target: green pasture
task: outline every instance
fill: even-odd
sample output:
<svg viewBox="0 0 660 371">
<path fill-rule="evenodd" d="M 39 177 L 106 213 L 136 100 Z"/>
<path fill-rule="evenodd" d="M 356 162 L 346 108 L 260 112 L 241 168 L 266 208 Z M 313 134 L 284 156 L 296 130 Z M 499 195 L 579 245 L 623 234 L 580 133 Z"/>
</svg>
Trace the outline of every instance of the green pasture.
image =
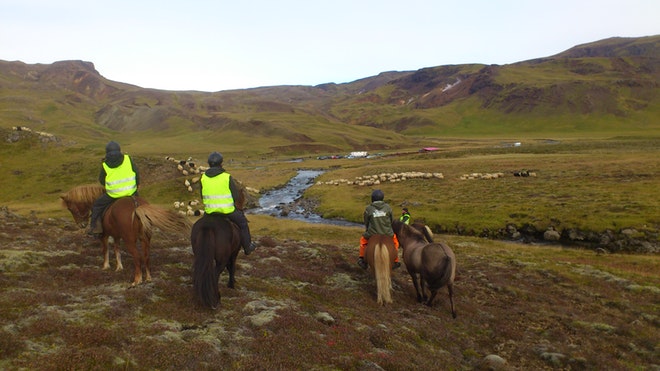
<svg viewBox="0 0 660 371">
<path fill-rule="evenodd" d="M 551 226 L 562 228 L 578 228 L 596 231 L 626 228 L 657 229 L 660 222 L 660 199 L 657 195 L 660 167 L 660 141 L 656 138 L 616 138 L 597 140 L 526 141 L 519 147 L 500 147 L 484 141 L 483 146 L 467 150 L 456 148 L 430 153 L 362 160 L 363 167 L 343 167 L 323 175 L 320 180 L 342 178 L 353 179 L 357 176 L 393 172 L 423 171 L 443 173 L 444 179 L 419 179 L 368 187 L 341 185 L 322 185 L 312 187 L 305 195 L 321 200 L 319 211 L 328 217 L 346 217 L 358 222 L 361 217 L 360 205 L 368 203 L 371 190 L 377 187 L 384 191 L 387 199 L 395 209 L 407 205 L 414 217 L 454 232 L 458 228 L 480 232 L 484 228 L 496 230 L 511 222 L 517 225 L 531 224 L 542 231 Z M 504 173 L 504 178 L 461 180 L 462 175 L 472 173 Z M 535 177 L 515 177 L 512 173 L 522 170 L 534 171 Z"/>
<path fill-rule="evenodd" d="M 318 182 L 340 179 L 352 180 L 359 176 L 413 171 L 443 173 L 444 179 L 415 179 L 372 186 L 315 184 L 303 195 L 318 202 L 318 212 L 328 218 L 340 218 L 360 223 L 372 189 L 381 188 L 397 214 L 402 206 L 409 207 L 414 219 L 422 220 L 435 228 L 452 233 L 470 233 L 478 235 L 485 230 L 496 231 L 511 223 L 517 226 L 531 225 L 541 232 L 551 226 L 558 229 L 575 228 L 591 231 L 617 230 L 633 228 L 639 231 L 658 231 L 660 224 L 660 197 L 656 194 L 660 180 L 660 135 L 638 136 L 590 137 L 520 139 L 521 146 L 511 146 L 518 138 L 416 138 L 422 142 L 438 147 L 439 151 L 422 153 L 415 147 L 381 151 L 377 157 L 363 159 L 317 160 L 317 153 L 298 156 L 296 162 L 287 154 L 265 154 L 256 149 L 241 147 L 237 139 L 225 147 L 225 168 L 245 185 L 263 192 L 284 185 L 300 169 L 325 169 Z M 59 194 L 76 185 L 95 182 L 106 143 L 71 145 L 45 143 L 29 136 L 15 143 L 3 142 L 0 146 L 0 204 L 22 213 L 35 213 L 48 216 L 69 217 L 59 204 Z M 165 156 L 186 159 L 190 157 L 202 165 L 212 147 L 196 148 L 192 145 L 199 134 L 190 134 L 177 137 L 153 138 L 119 138 L 125 151 L 131 153 L 144 168 L 141 194 L 153 203 L 169 206 L 175 200 L 196 198 L 181 186 L 186 177 L 177 172 L 173 164 L 165 160 Z M 462 180 L 461 175 L 474 173 L 503 173 L 503 178 Z M 533 172 L 537 176 L 517 177 L 512 173 L 523 170 Z"/>
</svg>

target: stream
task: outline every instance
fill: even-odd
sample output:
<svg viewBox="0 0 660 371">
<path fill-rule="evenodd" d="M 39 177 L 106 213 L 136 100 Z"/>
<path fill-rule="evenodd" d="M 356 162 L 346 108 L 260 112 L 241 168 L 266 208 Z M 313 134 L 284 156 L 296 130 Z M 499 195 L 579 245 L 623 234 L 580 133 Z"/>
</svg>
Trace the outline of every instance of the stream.
<svg viewBox="0 0 660 371">
<path fill-rule="evenodd" d="M 359 224 L 339 219 L 324 219 L 319 215 L 305 208 L 305 203 L 301 202 L 304 191 L 315 183 L 315 178 L 322 174 L 324 171 L 316 170 L 299 170 L 297 174 L 282 188 L 272 190 L 261 196 L 259 200 L 259 207 L 245 211 L 248 214 L 261 214 L 274 216 L 279 218 L 297 220 L 312 223 L 337 225 L 346 226 L 363 226 Z"/>
</svg>

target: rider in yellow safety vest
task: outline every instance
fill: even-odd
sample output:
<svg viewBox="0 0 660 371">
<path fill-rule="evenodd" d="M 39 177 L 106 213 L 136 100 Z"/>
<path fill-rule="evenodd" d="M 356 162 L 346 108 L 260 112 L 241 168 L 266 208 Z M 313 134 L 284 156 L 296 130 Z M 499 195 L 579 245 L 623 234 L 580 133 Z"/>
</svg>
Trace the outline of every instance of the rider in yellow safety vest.
<svg viewBox="0 0 660 371">
<path fill-rule="evenodd" d="M 102 225 L 99 221 L 107 207 L 113 203 L 118 198 L 138 195 L 139 177 L 139 173 L 135 164 L 129 155 L 122 154 L 120 146 L 117 142 L 111 141 L 106 145 L 106 155 L 103 161 L 99 176 L 99 182 L 105 187 L 105 192 L 99 197 L 93 203 L 88 234 L 96 237 L 100 237 L 102 230 Z"/>
<path fill-rule="evenodd" d="M 402 210 L 402 214 L 399 220 L 407 225 L 409 225 L 411 216 L 407 208 L 405 206 Z"/>
<path fill-rule="evenodd" d="M 234 201 L 241 190 L 229 173 L 228 174 L 222 166 L 223 158 L 219 152 L 214 152 L 209 155 L 208 162 L 210 168 L 201 176 L 201 192 L 202 198 L 205 208 L 205 214 L 222 214 L 226 216 L 239 227 L 240 231 L 241 244 L 247 256 L 257 247 L 252 241 L 247 220 L 242 210 L 235 207 Z"/>
</svg>

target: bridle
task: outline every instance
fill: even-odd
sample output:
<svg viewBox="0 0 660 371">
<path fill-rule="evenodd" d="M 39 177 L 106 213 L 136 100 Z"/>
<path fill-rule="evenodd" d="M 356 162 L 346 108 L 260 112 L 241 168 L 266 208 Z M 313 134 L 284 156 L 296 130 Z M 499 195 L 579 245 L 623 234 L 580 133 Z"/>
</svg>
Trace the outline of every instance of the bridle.
<svg viewBox="0 0 660 371">
<path fill-rule="evenodd" d="M 71 213 L 76 223 L 80 224 L 84 223 L 89 219 L 90 211 L 89 209 L 84 212 L 83 214 L 77 204 L 73 204 L 67 203 L 67 208 Z"/>
</svg>

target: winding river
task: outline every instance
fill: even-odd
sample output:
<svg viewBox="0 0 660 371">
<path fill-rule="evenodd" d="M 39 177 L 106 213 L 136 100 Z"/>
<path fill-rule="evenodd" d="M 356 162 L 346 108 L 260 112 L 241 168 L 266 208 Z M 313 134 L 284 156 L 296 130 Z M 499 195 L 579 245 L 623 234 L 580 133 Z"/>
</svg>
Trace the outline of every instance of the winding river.
<svg viewBox="0 0 660 371">
<path fill-rule="evenodd" d="M 325 219 L 309 210 L 307 210 L 297 202 L 302 196 L 305 190 L 314 184 L 315 178 L 322 174 L 324 171 L 316 170 L 299 170 L 296 176 L 293 177 L 284 187 L 270 191 L 260 197 L 258 208 L 247 210 L 247 214 L 260 214 L 271 215 L 280 218 L 304 221 L 311 223 L 317 223 L 348 226 L 362 226 L 360 224 L 338 219 Z"/>
</svg>

